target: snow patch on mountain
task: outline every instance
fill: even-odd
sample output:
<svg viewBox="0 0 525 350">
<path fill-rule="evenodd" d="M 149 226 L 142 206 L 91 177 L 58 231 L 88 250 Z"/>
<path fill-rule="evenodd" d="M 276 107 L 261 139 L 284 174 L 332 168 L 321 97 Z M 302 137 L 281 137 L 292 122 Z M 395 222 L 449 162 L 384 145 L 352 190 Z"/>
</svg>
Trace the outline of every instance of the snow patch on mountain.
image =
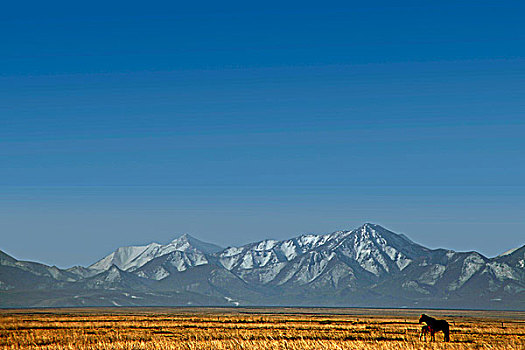
<svg viewBox="0 0 525 350">
<path fill-rule="evenodd" d="M 137 270 L 136 275 L 143 278 L 149 278 L 155 280 L 161 280 L 165 278 L 171 274 L 163 267 L 161 266 L 158 267 L 153 270 L 153 273 L 147 274 L 143 271 L 138 271 Z"/>
<path fill-rule="evenodd" d="M 458 279 L 450 284 L 448 290 L 455 290 L 461 287 L 477 272 L 484 266 L 485 262 L 483 258 L 477 253 L 473 253 L 466 258 L 463 263 L 461 273 Z"/>
<path fill-rule="evenodd" d="M 240 304 L 241 303 L 237 301 L 230 297 L 225 296 L 224 299 L 225 299 L 229 302 L 233 304 L 235 306 L 239 306 Z"/>
<path fill-rule="evenodd" d="M 114 266 L 112 266 L 108 271 L 108 272 L 104 278 L 103 279 L 104 281 L 109 282 L 115 282 L 120 281 L 122 277 L 119 269 Z"/>
<path fill-rule="evenodd" d="M 298 254 L 297 250 L 297 246 L 293 240 L 287 240 L 282 243 L 280 247 L 282 252 L 285 257 L 287 261 L 289 261 L 295 258 Z"/>
<path fill-rule="evenodd" d="M 208 261 L 204 253 L 197 250 L 194 249 L 186 251 L 176 251 L 170 254 L 166 262 L 175 267 L 179 272 L 184 271 L 193 266 L 198 266 L 208 264 Z"/>
<path fill-rule="evenodd" d="M 438 264 L 436 264 L 431 266 L 428 270 L 421 275 L 419 277 L 417 281 L 418 282 L 422 284 L 431 285 L 435 285 L 438 280 L 442 277 L 446 269 L 446 266 Z"/>
<path fill-rule="evenodd" d="M 274 280 L 279 273 L 286 265 L 286 263 L 282 262 L 284 263 L 279 263 L 273 264 L 267 268 L 259 272 L 260 279 L 260 283 L 266 284 Z"/>
<path fill-rule="evenodd" d="M 515 273 L 511 267 L 506 264 L 501 263 L 497 262 L 491 262 L 487 264 L 487 267 L 490 268 L 498 280 L 502 281 L 506 279 L 519 280 L 519 276 Z"/>
<path fill-rule="evenodd" d="M 274 240 L 265 240 L 263 241 L 262 241 L 254 247 L 254 250 L 259 251 L 265 251 L 273 249 L 278 242 Z"/>
<path fill-rule="evenodd" d="M 423 294 L 429 294 L 431 293 L 419 285 L 416 281 L 410 280 L 412 281 L 407 281 L 402 284 L 402 288 L 406 289 L 406 290 L 415 292 Z"/>
<path fill-rule="evenodd" d="M 323 290 L 327 289 L 350 287 L 354 287 L 356 279 L 352 268 L 342 262 L 338 262 L 333 264 L 329 264 L 325 270 L 309 284 L 309 287 L 316 289 Z M 343 285 L 343 280 L 347 284 Z"/>
<path fill-rule="evenodd" d="M 160 267 L 155 273 L 153 276 L 153 279 L 157 280 L 161 280 L 168 276 L 169 276 L 169 272 L 164 269 L 165 268 Z"/>
<path fill-rule="evenodd" d="M 335 257 L 335 253 L 331 252 L 314 252 L 316 251 L 303 255 L 295 264 L 294 262 L 295 268 L 279 283 L 282 284 L 292 280 L 300 285 L 310 283 L 322 274 L 330 260 L 331 260 Z"/>
<path fill-rule="evenodd" d="M 263 267 L 255 269 L 240 269 L 236 271 L 236 274 L 243 280 L 248 283 L 252 283 L 265 284 L 269 283 L 275 279 L 283 268 L 288 265 L 286 262 L 278 262 L 278 263 L 267 265 Z"/>
</svg>

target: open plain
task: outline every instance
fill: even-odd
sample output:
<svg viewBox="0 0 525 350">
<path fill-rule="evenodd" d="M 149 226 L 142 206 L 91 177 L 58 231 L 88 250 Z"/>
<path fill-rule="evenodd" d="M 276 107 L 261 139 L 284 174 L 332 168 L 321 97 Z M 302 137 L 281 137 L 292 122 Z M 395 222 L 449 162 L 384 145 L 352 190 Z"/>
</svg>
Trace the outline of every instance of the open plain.
<svg viewBox="0 0 525 350">
<path fill-rule="evenodd" d="M 0 349 L 160 349 L 164 350 L 195 349 L 295 349 L 299 350 L 326 349 L 525 349 L 525 312 L 497 311 L 362 309 L 306 308 L 85 308 L 81 309 L 12 309 L 0 310 Z M 437 333 L 435 342 L 418 340 L 421 327 L 417 318 L 423 312 L 438 318 L 446 319 L 451 324 L 451 342 L 444 344 L 442 333 Z"/>
</svg>

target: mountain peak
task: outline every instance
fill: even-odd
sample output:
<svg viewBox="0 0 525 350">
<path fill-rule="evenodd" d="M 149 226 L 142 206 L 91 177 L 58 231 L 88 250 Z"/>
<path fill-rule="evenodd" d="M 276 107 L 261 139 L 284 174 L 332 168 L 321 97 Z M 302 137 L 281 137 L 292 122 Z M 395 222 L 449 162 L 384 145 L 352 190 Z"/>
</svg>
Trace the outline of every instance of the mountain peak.
<svg viewBox="0 0 525 350">
<path fill-rule="evenodd" d="M 188 233 L 184 233 L 180 235 L 173 239 L 170 243 L 179 242 L 188 242 L 196 239 Z"/>
<path fill-rule="evenodd" d="M 393 238 L 397 240 L 402 238 L 405 244 L 417 244 L 413 242 L 413 241 L 403 234 L 393 232 L 385 228 L 380 225 L 371 223 L 366 223 L 352 231 L 371 234 L 381 236 L 386 239 L 394 237 Z"/>
<path fill-rule="evenodd" d="M 365 222 L 365 223 L 358 228 L 358 229 L 362 229 L 371 230 L 371 229 L 378 230 L 386 230 L 385 228 L 378 224 L 367 222 Z"/>
<path fill-rule="evenodd" d="M 170 242 L 169 246 L 173 245 L 179 250 L 184 250 L 192 248 L 199 250 L 205 253 L 212 254 L 223 250 L 223 248 L 217 245 L 210 243 L 204 242 L 194 237 L 187 233 L 184 233 Z"/>
<path fill-rule="evenodd" d="M 349 236 L 345 239 L 347 248 L 354 253 L 350 255 L 357 260 L 364 269 L 376 275 L 380 274 L 382 269 L 387 273 L 393 269 L 402 270 L 412 261 L 425 254 L 428 250 L 412 241 L 403 235 L 395 233 L 379 225 L 370 223 L 366 223 L 351 232 Z"/>
<path fill-rule="evenodd" d="M 357 228 L 352 231 L 370 232 L 381 231 L 379 232 L 387 231 L 389 231 L 380 225 L 368 222 L 366 222 Z"/>
<path fill-rule="evenodd" d="M 384 232 L 389 232 L 389 231 L 382 227 L 378 225 L 369 223 L 366 223 L 351 231 L 355 233 L 368 236 L 378 236 L 376 235 L 382 236 Z"/>
</svg>

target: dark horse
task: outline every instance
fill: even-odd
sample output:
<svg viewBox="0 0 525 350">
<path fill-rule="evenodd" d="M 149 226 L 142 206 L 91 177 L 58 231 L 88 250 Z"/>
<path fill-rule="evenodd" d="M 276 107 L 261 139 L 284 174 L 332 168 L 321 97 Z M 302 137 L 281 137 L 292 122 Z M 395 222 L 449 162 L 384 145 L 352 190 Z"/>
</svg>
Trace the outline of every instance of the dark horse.
<svg viewBox="0 0 525 350">
<path fill-rule="evenodd" d="M 431 338 L 433 338 L 435 332 L 443 331 L 444 335 L 444 341 L 450 341 L 449 334 L 449 325 L 447 321 L 443 320 L 437 320 L 424 314 L 422 314 L 419 320 L 419 323 L 425 323 L 430 327 L 431 333 Z"/>
</svg>

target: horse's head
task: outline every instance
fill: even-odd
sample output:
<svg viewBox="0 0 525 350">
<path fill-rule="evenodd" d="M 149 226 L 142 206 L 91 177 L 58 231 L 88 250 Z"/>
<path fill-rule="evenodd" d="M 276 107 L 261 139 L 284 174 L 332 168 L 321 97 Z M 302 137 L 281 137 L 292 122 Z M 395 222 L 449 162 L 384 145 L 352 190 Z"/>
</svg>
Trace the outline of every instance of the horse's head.
<svg viewBox="0 0 525 350">
<path fill-rule="evenodd" d="M 420 317 L 419 322 L 420 324 L 424 322 L 425 322 L 425 321 L 428 316 L 424 314 L 423 313 Z"/>
</svg>

